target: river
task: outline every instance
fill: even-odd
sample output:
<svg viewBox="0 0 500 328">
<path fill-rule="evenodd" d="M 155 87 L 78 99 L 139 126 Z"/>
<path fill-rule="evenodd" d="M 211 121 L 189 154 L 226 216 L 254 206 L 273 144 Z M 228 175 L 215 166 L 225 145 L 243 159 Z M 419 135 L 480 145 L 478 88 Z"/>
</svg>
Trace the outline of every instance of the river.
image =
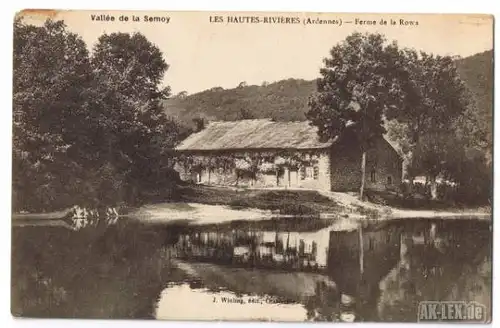
<svg viewBox="0 0 500 328">
<path fill-rule="evenodd" d="M 464 219 L 405 219 L 339 226 L 325 220 L 304 224 L 298 219 L 229 222 L 218 224 L 204 224 L 145 222 L 132 216 L 88 224 L 77 223 L 78 229 L 69 229 L 67 224 L 18 224 L 12 227 L 12 312 L 15 316 L 65 318 L 150 318 L 180 320 L 341 321 L 416 321 L 418 305 L 420 301 L 476 301 L 491 309 L 491 274 L 492 230 L 491 221 Z"/>
</svg>

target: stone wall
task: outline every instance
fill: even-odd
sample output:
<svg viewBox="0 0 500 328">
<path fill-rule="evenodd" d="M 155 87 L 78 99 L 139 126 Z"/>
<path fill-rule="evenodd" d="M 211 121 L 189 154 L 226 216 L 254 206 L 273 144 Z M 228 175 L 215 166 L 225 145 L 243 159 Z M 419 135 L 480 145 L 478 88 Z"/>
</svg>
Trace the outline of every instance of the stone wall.
<svg viewBox="0 0 500 328">
<path fill-rule="evenodd" d="M 378 190 L 389 190 L 398 188 L 401 184 L 402 174 L 402 161 L 397 153 L 385 140 L 381 138 L 375 143 L 375 147 L 367 152 L 366 177 L 366 185 L 367 189 Z"/>
<path fill-rule="evenodd" d="M 361 150 L 357 147 L 352 147 L 340 145 L 337 147 L 333 147 L 331 151 L 331 189 L 337 191 L 357 191 L 361 183 Z"/>
<path fill-rule="evenodd" d="M 365 185 L 366 189 L 377 190 L 386 190 L 395 189 L 400 186 L 402 177 L 402 162 L 396 151 L 382 138 L 375 141 L 374 147 L 367 152 L 366 159 L 366 166 Z M 331 161 L 331 180 L 332 190 L 339 191 L 357 191 L 361 184 L 361 165 L 362 153 L 360 147 L 341 145 L 332 148 Z"/>
</svg>

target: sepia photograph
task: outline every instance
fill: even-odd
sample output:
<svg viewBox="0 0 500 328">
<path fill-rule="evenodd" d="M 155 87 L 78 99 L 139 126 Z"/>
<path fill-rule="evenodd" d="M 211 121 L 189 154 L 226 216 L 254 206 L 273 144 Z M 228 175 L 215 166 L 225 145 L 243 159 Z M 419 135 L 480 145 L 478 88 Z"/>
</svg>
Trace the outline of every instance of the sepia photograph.
<svg viewBox="0 0 500 328">
<path fill-rule="evenodd" d="M 196 321 L 360 322 L 445 322 L 490 323 L 492 319 L 493 181 L 493 15 L 470 14 L 379 14 L 276 12 L 190 12 L 22 10 L 13 18 L 12 199 L 11 238 L 11 316 L 26 318 L 137 319 Z"/>
</svg>

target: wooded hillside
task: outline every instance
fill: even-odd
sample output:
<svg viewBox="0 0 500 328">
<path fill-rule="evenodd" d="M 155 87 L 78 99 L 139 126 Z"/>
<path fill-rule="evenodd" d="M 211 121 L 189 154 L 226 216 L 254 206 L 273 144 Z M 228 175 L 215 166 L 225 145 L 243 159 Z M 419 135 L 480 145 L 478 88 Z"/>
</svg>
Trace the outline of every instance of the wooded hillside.
<svg viewBox="0 0 500 328">
<path fill-rule="evenodd" d="M 457 61 L 457 66 L 461 76 L 472 94 L 475 106 L 471 111 L 475 118 L 475 122 L 478 130 L 484 131 L 484 148 L 490 148 L 488 152 L 492 152 L 493 138 L 493 87 L 494 83 L 493 72 L 493 52 L 492 50 L 474 55 Z"/>
<path fill-rule="evenodd" d="M 191 124 L 193 118 L 201 117 L 210 120 L 234 120 L 248 118 L 272 118 L 279 121 L 302 121 L 306 119 L 304 114 L 307 110 L 307 102 L 310 95 L 316 88 L 315 81 L 310 81 L 294 79 L 289 79 L 269 84 L 242 86 L 232 89 L 214 88 L 183 97 L 178 95 L 164 101 L 167 115 L 171 116 L 184 123 Z"/>
<path fill-rule="evenodd" d="M 268 84 L 264 83 L 259 86 L 242 83 L 239 87 L 232 89 L 225 89 L 217 87 L 190 95 L 179 94 L 168 99 L 163 102 L 166 114 L 191 127 L 193 118 L 201 117 L 210 120 L 234 120 L 248 118 L 272 118 L 278 121 L 290 121 L 305 120 L 308 98 L 316 89 L 316 84 L 314 80 L 310 81 L 299 79 L 288 79 Z M 462 77 L 476 99 L 478 110 L 483 122 L 492 126 L 493 92 L 493 72 L 492 68 L 493 52 L 488 51 L 457 60 L 457 65 Z"/>
</svg>

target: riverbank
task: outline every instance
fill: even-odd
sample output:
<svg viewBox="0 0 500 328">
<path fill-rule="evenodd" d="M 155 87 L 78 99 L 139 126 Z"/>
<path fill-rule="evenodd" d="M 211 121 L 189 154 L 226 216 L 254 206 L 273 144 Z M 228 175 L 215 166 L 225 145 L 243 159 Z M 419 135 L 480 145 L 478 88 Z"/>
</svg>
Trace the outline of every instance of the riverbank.
<svg viewBox="0 0 500 328">
<path fill-rule="evenodd" d="M 445 207 L 442 203 L 437 206 L 429 202 L 427 207 L 415 208 L 394 205 L 371 201 L 375 198 L 372 193 L 365 201 L 361 201 L 356 193 L 352 193 L 298 189 L 243 189 L 216 187 L 199 185 L 181 186 L 181 200 L 188 202 L 190 206 L 201 206 L 193 204 L 214 205 L 225 209 L 254 212 L 256 216 L 296 216 L 328 218 L 383 219 L 418 218 L 437 218 L 466 217 L 491 218 L 491 208 L 468 208 L 449 205 Z M 212 212 L 217 212 L 217 208 L 211 208 Z"/>
<path fill-rule="evenodd" d="M 246 189 L 226 188 L 198 185 L 181 187 L 180 202 L 173 203 L 169 202 L 145 205 L 129 214 L 146 221 L 169 223 L 184 222 L 190 224 L 221 224 L 237 221 L 246 221 L 255 222 L 274 219 L 283 222 L 294 219 L 305 219 L 301 221 L 316 221 L 348 227 L 355 226 L 357 222 L 365 220 L 378 221 L 407 218 L 422 219 L 491 219 L 491 213 L 484 209 L 462 209 L 458 210 L 442 209 L 416 209 L 398 208 L 366 201 L 360 201 L 357 195 L 353 193 L 348 193 L 306 190 L 264 189 Z M 295 221 L 289 225 L 297 225 Z"/>
<path fill-rule="evenodd" d="M 491 211 L 487 208 L 455 208 L 451 207 L 434 209 L 430 208 L 412 208 L 396 207 L 370 201 L 370 197 L 365 201 L 361 201 L 355 193 L 349 193 L 309 190 L 273 189 L 246 189 L 228 188 L 197 185 L 179 186 L 179 193 L 177 201 L 172 201 L 146 205 L 120 212 L 121 217 L 132 217 L 147 221 L 166 223 L 214 224 L 235 221 L 259 221 L 273 219 L 301 218 L 308 219 L 312 218 L 331 221 L 354 222 L 361 220 L 384 220 L 408 218 L 477 219 L 491 220 Z M 37 213 L 13 214 L 13 225 L 54 224 L 65 216 L 66 211 L 60 211 L 49 213 L 38 214 Z"/>
</svg>

